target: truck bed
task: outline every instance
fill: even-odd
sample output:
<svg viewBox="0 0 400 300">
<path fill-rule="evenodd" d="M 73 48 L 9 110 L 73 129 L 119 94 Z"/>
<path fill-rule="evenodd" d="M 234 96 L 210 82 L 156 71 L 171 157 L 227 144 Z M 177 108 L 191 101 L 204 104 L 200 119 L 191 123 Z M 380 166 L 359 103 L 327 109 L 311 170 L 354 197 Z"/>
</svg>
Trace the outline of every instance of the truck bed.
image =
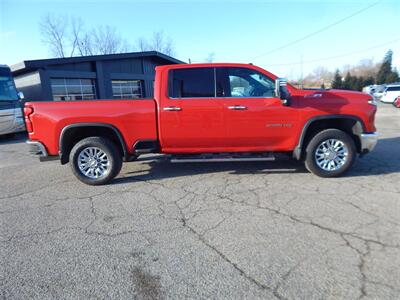
<svg viewBox="0 0 400 300">
<path fill-rule="evenodd" d="M 63 128 L 71 124 L 84 123 L 102 123 L 112 125 L 119 130 L 129 151 L 137 140 L 153 140 L 157 139 L 156 119 L 156 102 L 152 99 L 146 99 L 144 100 L 99 100 L 87 101 L 65 102 L 30 102 L 26 103 L 25 107 L 32 107 L 34 111 L 30 116 L 33 124 L 33 132 L 29 133 L 29 139 L 33 141 L 37 140 L 42 142 L 46 146 L 47 150 L 50 155 L 57 155 L 59 150 L 58 144 L 60 135 Z"/>
</svg>

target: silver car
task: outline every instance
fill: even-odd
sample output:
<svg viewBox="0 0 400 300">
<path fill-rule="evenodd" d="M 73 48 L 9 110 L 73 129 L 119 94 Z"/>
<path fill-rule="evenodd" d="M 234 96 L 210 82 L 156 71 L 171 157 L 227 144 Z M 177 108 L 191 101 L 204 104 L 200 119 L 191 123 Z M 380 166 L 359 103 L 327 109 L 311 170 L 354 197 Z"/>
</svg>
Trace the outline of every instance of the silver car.
<svg viewBox="0 0 400 300">
<path fill-rule="evenodd" d="M 25 126 L 22 111 L 21 105 L 19 100 L 23 97 L 22 93 L 18 93 L 16 89 L 14 81 L 9 67 L 4 65 L 0 65 L 0 135 L 12 133 L 20 132 L 25 130 Z"/>
</svg>

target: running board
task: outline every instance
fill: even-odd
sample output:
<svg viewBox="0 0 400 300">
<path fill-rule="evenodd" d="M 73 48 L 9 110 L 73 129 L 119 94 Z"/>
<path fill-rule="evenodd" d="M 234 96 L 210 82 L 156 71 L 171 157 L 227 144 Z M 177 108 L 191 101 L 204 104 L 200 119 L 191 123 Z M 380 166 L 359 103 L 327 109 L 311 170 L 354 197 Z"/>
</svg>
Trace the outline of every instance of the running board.
<svg viewBox="0 0 400 300">
<path fill-rule="evenodd" d="M 209 153 L 211 154 L 187 155 L 175 155 L 171 157 L 170 162 L 173 163 L 181 163 L 204 162 L 231 162 L 235 161 L 242 162 L 249 161 L 247 162 L 256 161 L 275 161 L 275 156 L 270 153 L 253 153 L 255 154 L 247 153 Z"/>
</svg>

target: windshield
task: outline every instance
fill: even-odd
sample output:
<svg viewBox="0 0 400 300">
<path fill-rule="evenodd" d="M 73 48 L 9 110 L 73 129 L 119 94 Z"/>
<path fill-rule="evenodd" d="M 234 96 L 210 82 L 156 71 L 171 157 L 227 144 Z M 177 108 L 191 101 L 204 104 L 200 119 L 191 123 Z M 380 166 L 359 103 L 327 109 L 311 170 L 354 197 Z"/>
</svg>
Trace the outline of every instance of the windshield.
<svg viewBox="0 0 400 300">
<path fill-rule="evenodd" d="M 1 67 L 0 70 L 0 101 L 11 101 L 18 100 L 18 96 L 13 79 L 11 73 L 10 69 L 7 67 Z"/>
</svg>

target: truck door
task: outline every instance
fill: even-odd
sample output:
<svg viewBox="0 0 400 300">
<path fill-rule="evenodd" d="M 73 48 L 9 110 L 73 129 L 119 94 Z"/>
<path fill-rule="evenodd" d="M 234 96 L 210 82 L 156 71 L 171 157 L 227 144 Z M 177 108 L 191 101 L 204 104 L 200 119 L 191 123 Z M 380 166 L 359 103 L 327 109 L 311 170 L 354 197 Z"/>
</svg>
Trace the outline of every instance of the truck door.
<svg viewBox="0 0 400 300">
<path fill-rule="evenodd" d="M 223 90 L 227 123 L 228 145 L 234 148 L 238 151 L 278 151 L 293 147 L 293 129 L 297 120 L 297 112 L 294 108 L 282 105 L 281 99 L 274 97 L 275 81 L 257 70 L 251 68 L 239 67 L 221 67 L 216 69 L 217 85 L 223 86 Z"/>
<path fill-rule="evenodd" d="M 159 106 L 159 124 L 160 140 L 161 146 L 164 152 L 179 152 L 183 153 L 198 152 L 212 152 L 223 151 L 227 144 L 227 139 L 226 126 L 224 118 L 225 113 L 224 104 L 224 100 L 215 97 L 215 68 L 209 67 L 194 67 L 190 68 L 174 69 L 169 71 L 168 76 L 168 93 L 161 95 L 161 100 Z"/>
</svg>

